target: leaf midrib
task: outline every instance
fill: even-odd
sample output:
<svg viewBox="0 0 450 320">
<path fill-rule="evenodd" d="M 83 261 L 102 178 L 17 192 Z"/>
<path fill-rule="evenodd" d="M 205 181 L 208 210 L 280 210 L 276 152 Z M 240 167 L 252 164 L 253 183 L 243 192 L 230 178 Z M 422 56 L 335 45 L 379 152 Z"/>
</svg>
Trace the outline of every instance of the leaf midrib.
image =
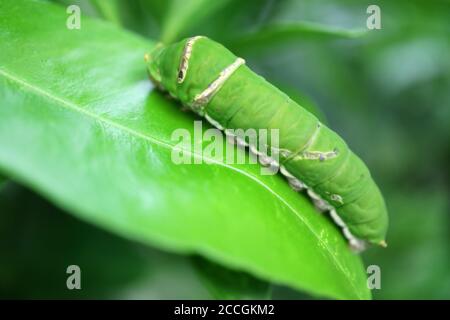
<svg viewBox="0 0 450 320">
<path fill-rule="evenodd" d="M 106 118 L 82 108 L 73 102 L 64 99 L 33 84 L 21 79 L 12 73 L 4 69 L 0 68 L 0 74 L 6 79 L 16 83 L 29 90 L 30 92 L 59 103 L 62 107 L 84 115 L 100 123 L 102 123 L 117 129 L 122 130 L 132 136 L 143 139 L 167 149 L 172 150 L 176 148 L 176 146 L 156 138 L 132 129 L 110 119 Z M 212 163 L 222 166 L 240 173 L 254 181 L 267 190 L 270 194 L 276 198 L 299 218 L 302 222 L 325 248 L 332 259 L 335 266 L 346 278 L 360 299 L 362 298 L 359 293 L 349 274 L 345 270 L 336 258 L 336 256 L 329 247 L 326 242 L 322 240 L 307 221 L 302 217 L 298 211 L 294 208 L 281 196 L 263 182 L 253 175 L 237 168 L 211 158 L 200 155 L 198 153 L 183 149 L 183 152 L 187 152 L 192 156 L 206 159 Z"/>
</svg>

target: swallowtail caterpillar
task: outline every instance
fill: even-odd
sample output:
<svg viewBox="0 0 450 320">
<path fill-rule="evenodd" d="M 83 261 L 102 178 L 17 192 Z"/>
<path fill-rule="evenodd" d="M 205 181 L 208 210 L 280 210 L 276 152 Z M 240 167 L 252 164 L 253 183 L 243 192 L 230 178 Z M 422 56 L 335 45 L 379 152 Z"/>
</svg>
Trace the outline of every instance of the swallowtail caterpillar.
<svg viewBox="0 0 450 320">
<path fill-rule="evenodd" d="M 387 212 L 383 198 L 364 163 L 348 147 L 341 137 L 321 123 L 316 117 L 292 100 L 284 93 L 248 68 L 242 58 L 237 57 L 222 45 L 203 36 L 195 36 L 167 46 L 159 45 L 145 57 L 150 78 L 158 88 L 167 91 L 184 105 L 205 118 L 213 125 L 222 130 L 231 129 L 279 129 L 279 161 L 280 171 L 288 180 L 294 189 L 306 191 L 318 209 L 329 212 L 331 217 L 342 230 L 353 250 L 362 251 L 368 243 L 386 247 L 385 236 L 388 224 Z"/>
</svg>

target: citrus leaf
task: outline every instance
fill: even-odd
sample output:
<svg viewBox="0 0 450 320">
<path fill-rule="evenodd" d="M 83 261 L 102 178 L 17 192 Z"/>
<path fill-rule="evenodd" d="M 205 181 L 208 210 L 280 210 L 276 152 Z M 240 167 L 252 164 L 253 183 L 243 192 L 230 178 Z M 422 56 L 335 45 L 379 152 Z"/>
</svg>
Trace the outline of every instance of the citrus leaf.
<svg viewBox="0 0 450 320">
<path fill-rule="evenodd" d="M 335 27 L 304 21 L 295 21 L 293 22 L 274 23 L 266 25 L 258 30 L 243 34 L 237 37 L 230 42 L 230 46 L 241 49 L 246 48 L 250 49 L 255 46 L 265 46 L 283 42 L 304 40 L 308 38 L 318 39 L 355 38 L 361 37 L 367 33 L 367 30 L 361 29 L 348 29 Z"/>
<path fill-rule="evenodd" d="M 111 0 L 107 1 L 97 0 L 89 0 L 92 4 L 98 11 L 102 16 L 105 19 L 119 26 L 122 24 L 120 14 L 120 5 L 118 1 L 121 1 L 119 0 Z"/>
<path fill-rule="evenodd" d="M 207 0 L 171 0 L 167 11 L 163 23 L 161 40 L 166 43 L 170 43 L 176 40 L 189 28 L 198 23 L 203 19 L 207 17 L 226 5 L 231 0 L 217 0 L 213 1 Z"/>
<path fill-rule="evenodd" d="M 2 262 L 0 266 L 0 298 L 5 299 L 209 299 L 213 298 L 204 285 L 191 261 L 191 257 L 163 252 L 155 249 L 123 238 L 82 222 L 74 217 L 68 215 L 34 193 L 19 185 L 12 183 L 0 190 L 0 249 L 2 253 Z M 81 290 L 67 290 L 66 281 L 70 275 L 66 271 L 69 265 L 77 265 L 81 272 L 80 282 Z"/>
<path fill-rule="evenodd" d="M 311 294 L 336 298 L 368 299 L 370 295 L 361 259 L 350 251 L 342 235 L 326 216 L 318 214 L 308 199 L 290 189 L 281 176 L 262 176 L 258 165 L 234 165 L 215 160 L 211 164 L 177 165 L 170 158 L 176 142 L 170 138 L 175 129 L 185 128 L 194 135 L 194 115 L 178 110 L 177 105 L 152 89 L 146 74 L 143 55 L 153 43 L 107 24 L 84 17 L 80 30 L 66 29 L 66 15 L 65 9 L 46 2 L 15 1 L 3 3 L 0 12 L 0 39 L 2 46 L 0 53 L 0 170 L 31 187 L 79 217 L 123 236 L 179 253 L 196 253 L 234 269 L 246 271 L 258 277 L 307 291 Z"/>
<path fill-rule="evenodd" d="M 0 176 L 0 191 L 6 183 L 7 179 L 1 175 Z"/>
<path fill-rule="evenodd" d="M 254 277 L 246 273 L 228 269 L 201 257 L 196 256 L 192 258 L 192 263 L 207 289 L 215 299 L 226 300 L 235 300 L 250 299 L 254 300 L 269 299 L 271 294 L 271 289 L 270 284 Z"/>
</svg>

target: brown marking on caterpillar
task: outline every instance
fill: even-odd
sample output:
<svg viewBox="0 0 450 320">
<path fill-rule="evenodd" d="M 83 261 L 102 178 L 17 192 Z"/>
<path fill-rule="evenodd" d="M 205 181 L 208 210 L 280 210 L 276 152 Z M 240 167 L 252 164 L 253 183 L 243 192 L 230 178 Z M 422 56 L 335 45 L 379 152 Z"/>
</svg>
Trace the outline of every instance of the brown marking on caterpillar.
<svg viewBox="0 0 450 320">
<path fill-rule="evenodd" d="M 271 149 L 271 152 L 278 153 L 284 157 L 287 158 L 293 153 L 290 150 L 282 148 L 278 148 L 271 146 L 266 145 Z"/>
<path fill-rule="evenodd" d="M 330 197 L 331 200 L 337 202 L 342 205 L 344 204 L 343 198 L 340 195 L 336 194 L 331 194 Z"/>
<path fill-rule="evenodd" d="M 277 161 L 268 155 L 264 154 L 263 152 L 259 151 L 255 145 L 250 144 L 248 145 L 250 152 L 257 156 L 260 163 L 265 166 L 270 166 L 273 168 L 278 169 L 279 167 L 279 165 Z"/>
<path fill-rule="evenodd" d="M 334 158 L 338 155 L 337 149 L 332 150 L 334 151 L 321 152 L 323 151 L 304 151 L 300 153 L 293 157 L 294 160 L 316 160 L 323 161 Z"/>
<path fill-rule="evenodd" d="M 323 199 L 316 193 L 310 188 L 308 188 L 307 191 L 308 196 L 311 198 L 314 204 L 318 210 L 322 212 L 329 211 L 334 208 L 330 205 L 329 205 L 327 201 Z"/>
<path fill-rule="evenodd" d="M 241 65 L 245 64 L 245 60 L 241 58 L 237 58 L 234 62 L 221 71 L 218 77 L 201 93 L 196 95 L 192 104 L 193 108 L 199 110 L 202 114 L 202 109 L 211 99 L 219 90 L 225 82 Z"/>
<path fill-rule="evenodd" d="M 266 167 L 270 165 L 272 162 L 272 158 L 263 154 L 262 152 L 258 157 L 258 159 L 261 165 L 266 166 Z"/>
<path fill-rule="evenodd" d="M 189 65 L 189 60 L 192 54 L 192 50 L 195 43 L 198 39 L 202 38 L 202 36 L 194 36 L 196 37 L 191 37 L 186 43 L 181 58 L 179 68 L 178 67 L 177 83 L 180 84 L 183 82 L 186 76 Z"/>
<path fill-rule="evenodd" d="M 305 189 L 306 187 L 306 185 L 298 179 L 296 178 L 287 178 L 289 184 L 294 191 L 301 191 Z"/>
</svg>

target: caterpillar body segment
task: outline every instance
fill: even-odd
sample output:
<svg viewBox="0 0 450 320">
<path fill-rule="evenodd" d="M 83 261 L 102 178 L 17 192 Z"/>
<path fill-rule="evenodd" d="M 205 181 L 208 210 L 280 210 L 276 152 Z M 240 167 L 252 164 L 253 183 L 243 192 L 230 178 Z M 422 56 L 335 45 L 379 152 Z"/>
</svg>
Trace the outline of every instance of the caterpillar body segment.
<svg viewBox="0 0 450 320">
<path fill-rule="evenodd" d="M 158 87 L 167 91 L 193 111 L 203 116 L 211 123 L 226 133 L 228 129 L 279 129 L 279 148 L 269 148 L 270 153 L 277 152 L 281 171 L 295 190 L 307 189 L 309 195 L 319 209 L 329 211 L 332 218 L 343 230 L 351 245 L 357 249 L 361 249 L 368 243 L 384 246 L 388 223 L 387 211 L 381 193 L 363 162 L 350 150 L 345 142 L 333 131 L 324 125 L 312 114 L 291 99 L 284 93 L 247 67 L 244 60 L 237 57 L 222 45 L 205 37 L 197 36 L 166 46 L 157 46 L 146 58 L 150 78 Z M 264 154 L 263 158 L 270 162 L 270 154 Z M 250 145 L 251 151 L 260 154 L 254 147 Z M 239 141 L 246 146 L 249 141 Z"/>
</svg>

